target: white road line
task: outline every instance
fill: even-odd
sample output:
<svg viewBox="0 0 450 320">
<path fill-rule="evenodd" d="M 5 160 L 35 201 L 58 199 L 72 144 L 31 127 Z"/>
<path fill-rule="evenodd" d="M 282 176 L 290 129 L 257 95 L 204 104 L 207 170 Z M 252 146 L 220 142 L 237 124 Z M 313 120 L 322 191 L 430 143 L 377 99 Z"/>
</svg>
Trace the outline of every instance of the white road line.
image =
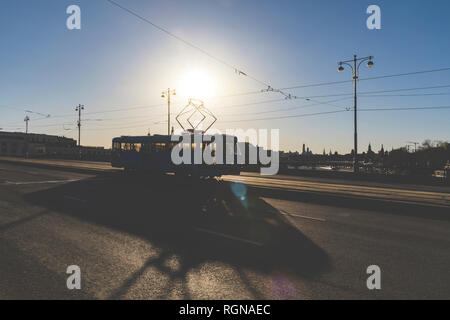
<svg viewBox="0 0 450 320">
<path fill-rule="evenodd" d="M 246 239 L 234 236 L 221 233 L 210 230 L 205 229 L 201 228 L 195 228 L 196 231 L 198 231 L 214 235 L 237 241 L 241 241 L 242 242 L 247 243 L 258 246 L 262 246 L 263 244 L 261 243 Z"/>
<path fill-rule="evenodd" d="M 325 219 L 313 217 L 301 215 L 288 213 L 280 210 L 279 209 L 279 213 L 289 216 L 302 218 L 307 219 L 319 221 L 323 222 L 327 221 Z"/>
<path fill-rule="evenodd" d="M 68 180 L 59 180 L 41 181 L 30 181 L 20 182 L 6 181 L 1 185 L 19 185 L 38 184 L 46 184 L 61 183 L 65 183 L 79 181 L 79 179 L 72 179 Z"/>
</svg>

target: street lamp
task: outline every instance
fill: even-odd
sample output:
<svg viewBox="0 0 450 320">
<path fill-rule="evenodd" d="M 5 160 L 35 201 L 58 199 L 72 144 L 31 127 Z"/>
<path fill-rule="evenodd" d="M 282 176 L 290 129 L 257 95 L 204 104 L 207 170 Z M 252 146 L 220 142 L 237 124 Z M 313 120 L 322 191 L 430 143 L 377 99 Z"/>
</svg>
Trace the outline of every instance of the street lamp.
<svg viewBox="0 0 450 320">
<path fill-rule="evenodd" d="M 359 59 L 355 54 L 352 60 L 342 61 L 339 62 L 338 72 L 341 72 L 345 70 L 344 65 L 346 65 L 350 67 L 352 71 L 352 77 L 354 85 L 354 158 L 353 160 L 354 172 L 357 173 L 359 169 L 358 159 L 357 142 L 357 83 L 359 76 L 359 68 L 363 62 L 367 61 L 367 67 L 371 68 L 374 65 L 373 60 L 373 56 L 364 57 Z M 351 62 L 353 62 L 353 67 L 351 63 Z"/>
<path fill-rule="evenodd" d="M 24 119 L 24 122 L 26 122 L 26 134 L 28 134 L 28 123 L 30 120 L 30 119 L 27 115 Z"/>
<path fill-rule="evenodd" d="M 79 104 L 76 108 L 75 111 L 79 112 L 78 113 L 78 120 L 77 124 L 78 128 L 78 146 L 81 147 L 81 113 L 83 109 L 84 111 L 84 105 Z M 80 150 L 80 158 L 81 156 L 81 148 Z"/>
<path fill-rule="evenodd" d="M 168 108 L 168 133 L 169 137 L 171 135 L 170 124 L 170 96 L 172 95 L 176 95 L 176 93 L 175 89 L 172 89 L 168 88 L 167 91 L 163 91 L 161 95 L 161 98 L 166 98 L 167 96 Z"/>
</svg>

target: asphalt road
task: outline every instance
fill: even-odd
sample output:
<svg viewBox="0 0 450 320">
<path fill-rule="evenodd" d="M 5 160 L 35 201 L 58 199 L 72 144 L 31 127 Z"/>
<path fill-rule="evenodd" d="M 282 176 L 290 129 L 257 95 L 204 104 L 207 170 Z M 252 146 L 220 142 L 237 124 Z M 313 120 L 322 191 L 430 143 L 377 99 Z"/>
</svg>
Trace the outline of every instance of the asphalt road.
<svg viewBox="0 0 450 320">
<path fill-rule="evenodd" d="M 320 182 L 323 186 L 304 184 L 315 179 L 303 179 L 304 188 L 299 188 L 301 178 L 274 177 L 278 184 L 288 184 L 287 188 L 267 187 L 274 182 L 258 180 L 251 176 L 239 183 L 224 180 L 184 181 L 172 176 L 151 177 L 141 176 L 126 176 L 121 172 L 108 170 L 88 173 L 61 168 L 39 168 L 27 165 L 0 163 L 0 298 L 61 299 L 293 299 L 376 299 L 383 298 L 406 299 L 450 299 L 450 212 L 445 202 L 449 194 L 442 188 L 368 185 L 364 191 L 358 183 Z M 81 269 L 82 290 L 66 289 L 66 267 L 77 264 Z M 366 286 L 366 267 L 376 264 L 381 268 L 381 290 L 368 290 Z M 378 198 L 380 192 L 394 199 L 388 202 Z"/>
<path fill-rule="evenodd" d="M 240 182 L 252 187 L 270 189 L 275 189 L 285 191 L 298 191 L 315 194 L 324 195 L 324 194 L 333 195 L 361 200 L 366 199 L 381 201 L 446 208 L 450 208 L 450 187 L 403 184 L 392 184 L 367 181 L 361 181 L 315 177 L 303 177 L 288 175 L 284 175 L 262 176 L 257 173 L 242 172 L 239 176 L 233 175 L 221 177 L 224 181 L 233 182 Z M 0 157 L 0 161 L 11 161 L 17 163 L 47 166 L 55 168 L 81 170 L 87 170 L 95 174 L 100 173 L 123 171 L 122 169 L 114 168 L 107 162 L 80 161 L 72 160 L 32 159 L 24 159 Z"/>
</svg>

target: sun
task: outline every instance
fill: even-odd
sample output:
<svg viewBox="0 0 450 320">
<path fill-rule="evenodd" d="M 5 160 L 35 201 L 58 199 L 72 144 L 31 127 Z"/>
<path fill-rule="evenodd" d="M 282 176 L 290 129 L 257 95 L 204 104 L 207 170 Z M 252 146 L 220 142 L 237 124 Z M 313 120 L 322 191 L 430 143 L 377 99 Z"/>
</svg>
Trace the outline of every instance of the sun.
<svg viewBox="0 0 450 320">
<path fill-rule="evenodd" d="M 190 69 L 183 73 L 180 80 L 179 93 L 189 99 L 190 98 L 205 100 L 213 96 L 215 91 L 215 82 L 213 78 L 206 72 L 202 70 L 198 69 Z"/>
</svg>

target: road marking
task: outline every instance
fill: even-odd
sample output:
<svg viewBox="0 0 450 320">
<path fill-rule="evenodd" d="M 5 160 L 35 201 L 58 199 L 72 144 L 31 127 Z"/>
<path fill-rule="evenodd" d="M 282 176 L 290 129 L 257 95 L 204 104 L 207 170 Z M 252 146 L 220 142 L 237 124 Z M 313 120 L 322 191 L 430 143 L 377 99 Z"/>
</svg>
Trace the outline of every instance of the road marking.
<svg viewBox="0 0 450 320">
<path fill-rule="evenodd" d="M 6 181 L 1 185 L 19 185 L 38 184 L 46 184 L 61 183 L 65 183 L 79 181 L 78 179 L 72 179 L 68 180 L 58 180 L 40 181 L 30 181 L 20 182 Z"/>
<path fill-rule="evenodd" d="M 205 229 L 201 228 L 195 228 L 196 231 L 198 231 L 214 235 L 237 241 L 241 241 L 242 242 L 247 243 L 258 246 L 262 246 L 263 244 L 261 243 L 246 239 L 234 236 L 221 233 L 210 230 Z"/>
<path fill-rule="evenodd" d="M 84 203 L 88 202 L 87 201 L 87 200 L 82 199 L 71 196 L 65 195 L 64 198 L 67 199 L 77 201 Z"/>
<path fill-rule="evenodd" d="M 279 210 L 279 213 L 289 216 L 302 218 L 307 219 L 314 220 L 318 221 L 325 222 L 326 220 L 322 218 L 319 218 L 307 216 L 295 214 L 288 213 L 283 211 Z"/>
</svg>

